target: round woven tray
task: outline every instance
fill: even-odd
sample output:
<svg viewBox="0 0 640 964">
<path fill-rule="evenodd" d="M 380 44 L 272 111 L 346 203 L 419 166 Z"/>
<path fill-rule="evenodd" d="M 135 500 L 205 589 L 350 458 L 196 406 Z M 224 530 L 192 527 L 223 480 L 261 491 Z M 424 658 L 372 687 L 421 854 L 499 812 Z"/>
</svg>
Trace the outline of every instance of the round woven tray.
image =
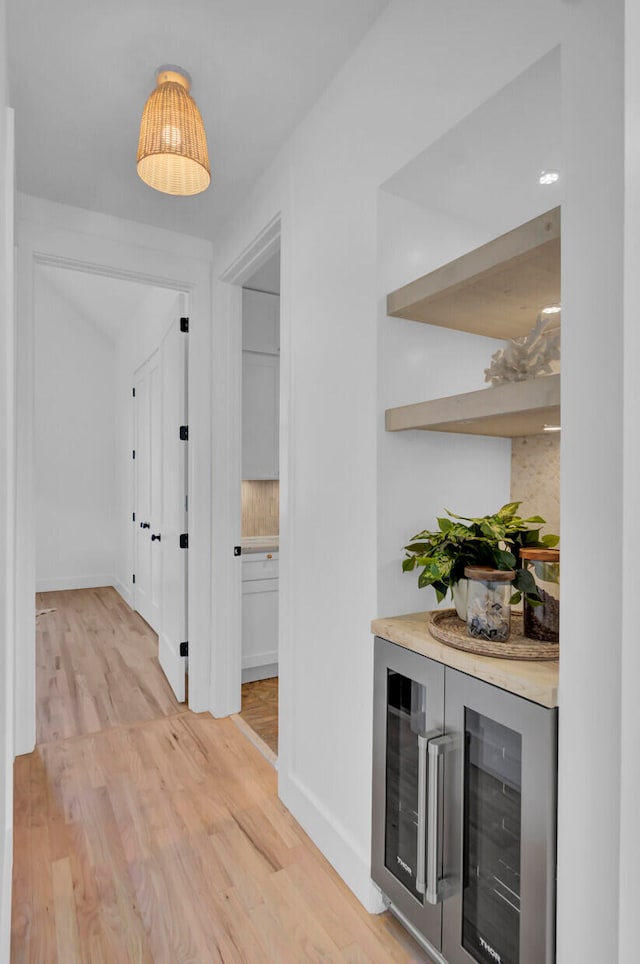
<svg viewBox="0 0 640 964">
<path fill-rule="evenodd" d="M 450 646 L 475 654 L 511 659 L 530 660 L 553 660 L 559 658 L 559 644 L 532 640 L 523 635 L 523 619 L 520 613 L 511 613 L 511 631 L 509 639 L 505 643 L 472 637 L 467 634 L 466 623 L 457 616 L 455 609 L 433 611 L 429 615 L 429 631 L 434 638 Z"/>
</svg>

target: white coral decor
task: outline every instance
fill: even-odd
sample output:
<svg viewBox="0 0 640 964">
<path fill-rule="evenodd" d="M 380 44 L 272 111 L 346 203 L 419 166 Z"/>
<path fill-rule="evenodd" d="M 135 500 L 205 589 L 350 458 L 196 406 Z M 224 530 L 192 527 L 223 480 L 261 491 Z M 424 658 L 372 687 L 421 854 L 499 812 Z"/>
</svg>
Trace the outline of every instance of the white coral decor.
<svg viewBox="0 0 640 964">
<path fill-rule="evenodd" d="M 510 340 L 505 348 L 499 350 L 493 354 L 491 364 L 485 371 L 485 381 L 490 382 L 492 386 L 534 378 L 543 375 L 552 374 L 551 362 L 560 359 L 560 329 L 544 333 L 548 320 L 544 315 L 540 314 L 534 327 L 528 335 Z"/>
</svg>

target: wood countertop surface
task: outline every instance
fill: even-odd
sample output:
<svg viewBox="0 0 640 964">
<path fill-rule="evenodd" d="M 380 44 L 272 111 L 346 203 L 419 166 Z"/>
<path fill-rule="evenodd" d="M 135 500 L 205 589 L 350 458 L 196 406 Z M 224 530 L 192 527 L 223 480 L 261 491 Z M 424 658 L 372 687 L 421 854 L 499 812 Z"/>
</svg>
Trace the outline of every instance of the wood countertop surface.
<svg viewBox="0 0 640 964">
<path fill-rule="evenodd" d="M 475 655 L 444 644 L 433 637 L 428 628 L 429 612 L 419 612 L 393 617 L 379 618 L 372 621 L 371 629 L 374 634 L 406 648 L 527 699 L 550 708 L 558 706 L 558 661 L 541 661 L 505 659 Z"/>
<path fill-rule="evenodd" d="M 251 536 L 247 537 L 243 536 L 241 539 L 242 552 L 248 554 L 266 552 L 279 552 L 279 535 L 273 535 L 271 536 Z"/>
</svg>

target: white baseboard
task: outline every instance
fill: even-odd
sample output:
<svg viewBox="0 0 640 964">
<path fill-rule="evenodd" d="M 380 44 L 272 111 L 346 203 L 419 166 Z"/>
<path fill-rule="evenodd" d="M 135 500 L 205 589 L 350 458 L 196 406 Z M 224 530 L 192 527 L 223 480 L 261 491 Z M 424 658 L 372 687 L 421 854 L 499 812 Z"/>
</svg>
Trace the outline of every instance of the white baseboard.
<svg viewBox="0 0 640 964">
<path fill-rule="evenodd" d="M 368 851 L 364 854 L 347 832 L 309 789 L 305 787 L 298 779 L 280 771 L 279 776 L 279 795 L 285 805 L 318 847 L 340 876 L 369 913 L 382 913 L 385 909 L 380 892 L 371 881 L 370 872 L 370 857 Z"/>
<path fill-rule="evenodd" d="M 115 579 L 113 582 L 113 586 L 130 608 L 133 608 L 133 594 L 131 590 L 126 588 L 119 580 Z"/>
<path fill-rule="evenodd" d="M 161 632 L 158 635 L 158 658 L 162 669 L 167 679 L 172 690 L 180 702 L 185 702 L 185 674 L 187 658 L 178 656 L 174 647 L 168 640 L 165 634 Z"/>
<path fill-rule="evenodd" d="M 273 678 L 278 676 L 278 662 L 253 667 L 243 668 L 242 673 L 242 683 L 253 682 L 260 680 Z"/>
<path fill-rule="evenodd" d="M 59 577 L 41 579 L 36 581 L 36 592 L 62 591 L 67 590 L 91 588 L 98 588 L 106 586 L 113 586 L 114 582 L 113 573 L 105 574 Z"/>
<path fill-rule="evenodd" d="M 10 955 L 11 924 L 12 902 L 12 875 L 13 853 L 13 842 L 12 829 L 8 827 L 4 829 L 3 838 L 0 843 L 0 962 L 10 962 Z"/>
<path fill-rule="evenodd" d="M 278 660 L 278 651 L 275 650 L 242 657 L 242 670 L 274 664 L 277 664 Z"/>
</svg>

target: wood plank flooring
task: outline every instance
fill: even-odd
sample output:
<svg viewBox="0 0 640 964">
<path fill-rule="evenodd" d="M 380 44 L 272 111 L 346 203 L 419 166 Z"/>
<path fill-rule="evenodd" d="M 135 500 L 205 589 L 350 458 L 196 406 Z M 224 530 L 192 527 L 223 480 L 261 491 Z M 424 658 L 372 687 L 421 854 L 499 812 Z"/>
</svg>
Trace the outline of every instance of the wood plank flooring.
<svg viewBox="0 0 640 964">
<path fill-rule="evenodd" d="M 278 677 L 242 684 L 242 706 L 240 716 L 277 756 L 278 750 Z"/>
<path fill-rule="evenodd" d="M 110 726 L 154 719 L 184 711 L 187 705 L 178 703 L 159 666 L 157 636 L 145 621 L 127 605 L 114 588 L 100 588 L 36 594 L 37 610 L 54 609 L 36 618 L 36 638 L 37 743 L 42 743 L 97 731 Z"/>
<path fill-rule="evenodd" d="M 92 667 L 85 689 L 68 681 L 68 703 L 54 715 L 49 701 L 48 729 L 62 731 L 16 761 L 12 964 L 192 964 L 326 961 L 345 962 L 425 962 L 429 960 L 390 915 L 368 915 L 278 799 L 275 771 L 230 720 L 195 714 L 177 704 L 174 714 L 160 698 L 161 681 L 144 678 L 146 692 L 156 695 L 135 703 L 143 718 L 133 722 L 134 709 L 120 707 L 121 681 L 114 678 L 98 702 L 91 687 L 101 685 L 100 673 Z M 75 635 L 105 608 L 102 592 L 79 599 L 56 593 L 56 628 L 49 626 L 49 651 L 66 648 L 68 660 L 77 661 Z M 59 673 L 56 662 L 38 658 L 40 692 L 64 691 L 42 679 L 43 673 Z M 138 644 L 129 639 L 121 652 L 124 674 Z M 96 717 L 76 704 L 100 706 L 107 728 L 97 727 Z M 100 664 L 111 674 L 119 662 L 113 653 Z M 160 671 L 147 654 L 146 677 Z M 148 716 L 154 699 L 158 705 L 156 719 Z M 45 628 L 39 631 L 39 646 L 44 644 Z"/>
</svg>

